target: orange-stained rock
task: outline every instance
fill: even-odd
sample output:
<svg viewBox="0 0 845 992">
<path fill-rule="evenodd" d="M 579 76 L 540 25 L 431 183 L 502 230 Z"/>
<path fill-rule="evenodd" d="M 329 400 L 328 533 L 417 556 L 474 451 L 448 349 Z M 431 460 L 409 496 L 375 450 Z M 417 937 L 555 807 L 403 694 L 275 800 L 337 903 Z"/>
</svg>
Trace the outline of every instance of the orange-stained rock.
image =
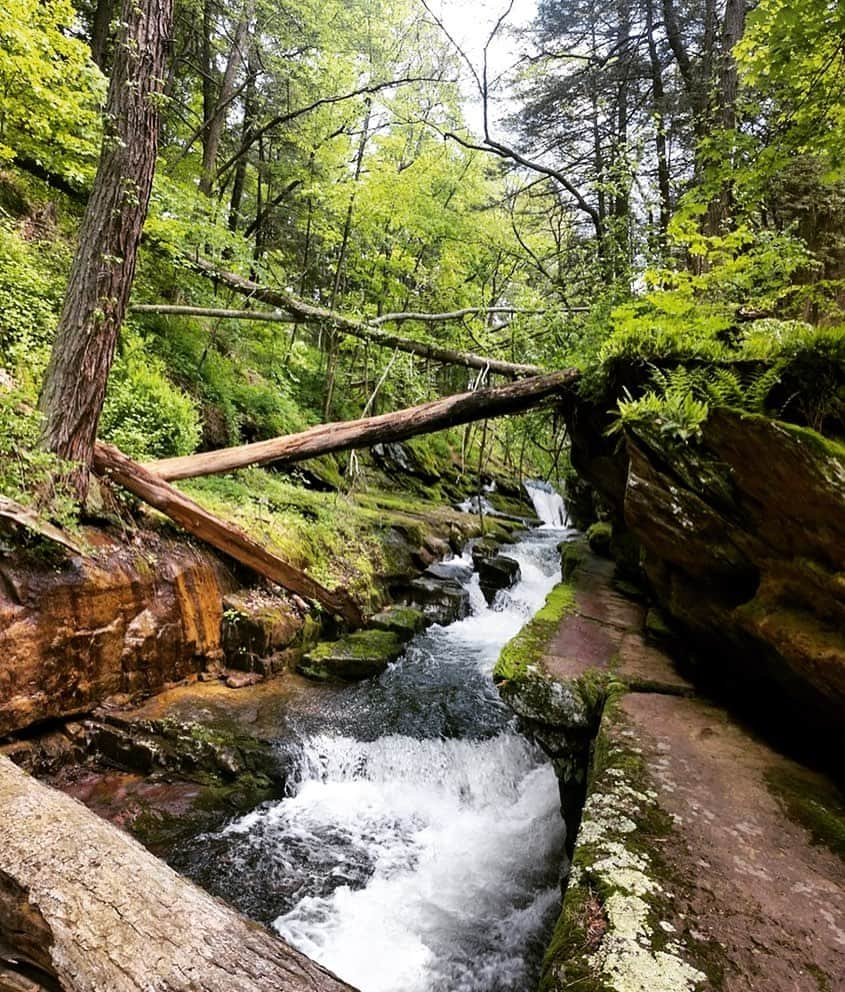
<svg viewBox="0 0 845 992">
<path fill-rule="evenodd" d="M 84 711 L 115 694 L 146 695 L 202 670 L 208 662 L 220 658 L 220 633 L 223 595 L 236 585 L 217 559 L 190 546 L 158 541 L 142 553 L 124 547 L 99 550 L 96 559 L 73 558 L 62 568 L 13 560 L 0 561 L 0 736 L 44 720 Z"/>
</svg>

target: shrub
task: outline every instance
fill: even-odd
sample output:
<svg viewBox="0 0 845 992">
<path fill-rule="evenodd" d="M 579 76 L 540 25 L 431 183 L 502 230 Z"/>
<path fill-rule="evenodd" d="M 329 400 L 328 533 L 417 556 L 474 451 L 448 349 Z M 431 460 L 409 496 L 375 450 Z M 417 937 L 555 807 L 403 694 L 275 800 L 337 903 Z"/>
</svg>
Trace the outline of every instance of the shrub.
<svg viewBox="0 0 845 992">
<path fill-rule="evenodd" d="M 196 449 L 200 436 L 199 415 L 194 401 L 168 379 L 162 362 L 149 355 L 142 340 L 134 337 L 112 369 L 100 424 L 100 436 L 115 444 L 129 456 L 140 459 L 160 458 L 191 453 Z"/>
</svg>

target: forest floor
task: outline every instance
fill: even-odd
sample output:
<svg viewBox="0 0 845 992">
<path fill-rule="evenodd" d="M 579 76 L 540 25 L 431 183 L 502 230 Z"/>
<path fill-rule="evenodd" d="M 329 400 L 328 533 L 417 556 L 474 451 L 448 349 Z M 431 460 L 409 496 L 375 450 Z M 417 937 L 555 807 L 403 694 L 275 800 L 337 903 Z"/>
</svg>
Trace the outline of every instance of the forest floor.
<svg viewBox="0 0 845 992">
<path fill-rule="evenodd" d="M 563 989 L 577 976 L 585 989 L 707 990 L 785 992 L 836 992 L 845 974 L 845 810 L 835 787 L 823 776 L 788 757 L 722 705 L 699 694 L 665 649 L 647 639 L 645 606 L 623 596 L 613 585 L 613 564 L 589 555 L 574 574 L 575 603 L 548 644 L 539 666 L 552 680 L 569 684 L 589 673 L 610 673 L 613 679 L 595 745 L 587 802 L 575 846 L 572 876 L 547 967 L 548 989 Z"/>
</svg>

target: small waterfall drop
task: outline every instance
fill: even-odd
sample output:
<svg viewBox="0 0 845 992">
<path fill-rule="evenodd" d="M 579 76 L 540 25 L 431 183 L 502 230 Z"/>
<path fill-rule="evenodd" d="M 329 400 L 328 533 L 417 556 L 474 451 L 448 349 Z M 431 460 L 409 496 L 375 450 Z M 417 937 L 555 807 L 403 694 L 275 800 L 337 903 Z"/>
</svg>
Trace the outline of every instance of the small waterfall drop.
<svg viewBox="0 0 845 992">
<path fill-rule="evenodd" d="M 568 526 L 568 518 L 565 505 L 561 496 L 549 483 L 538 480 L 524 480 L 524 486 L 534 506 L 535 511 L 543 526 L 548 528 L 561 529 Z"/>
</svg>

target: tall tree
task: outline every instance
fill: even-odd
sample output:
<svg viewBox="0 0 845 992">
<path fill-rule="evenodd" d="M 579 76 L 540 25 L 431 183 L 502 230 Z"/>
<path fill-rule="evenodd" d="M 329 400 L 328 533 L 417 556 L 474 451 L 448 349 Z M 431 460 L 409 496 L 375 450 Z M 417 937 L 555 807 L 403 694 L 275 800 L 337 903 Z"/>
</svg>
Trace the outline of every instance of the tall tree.
<svg viewBox="0 0 845 992">
<path fill-rule="evenodd" d="M 106 125 L 98 169 L 79 234 L 79 239 L 41 397 L 41 408 L 44 415 L 42 443 L 60 457 L 78 463 L 73 482 L 81 499 L 87 494 L 89 470 L 109 372 L 134 277 L 137 250 L 148 207 L 157 153 L 160 102 L 164 83 L 167 42 L 172 22 L 172 0 L 124 0 L 121 17 L 122 27 L 115 51 L 105 113 Z"/>
</svg>

